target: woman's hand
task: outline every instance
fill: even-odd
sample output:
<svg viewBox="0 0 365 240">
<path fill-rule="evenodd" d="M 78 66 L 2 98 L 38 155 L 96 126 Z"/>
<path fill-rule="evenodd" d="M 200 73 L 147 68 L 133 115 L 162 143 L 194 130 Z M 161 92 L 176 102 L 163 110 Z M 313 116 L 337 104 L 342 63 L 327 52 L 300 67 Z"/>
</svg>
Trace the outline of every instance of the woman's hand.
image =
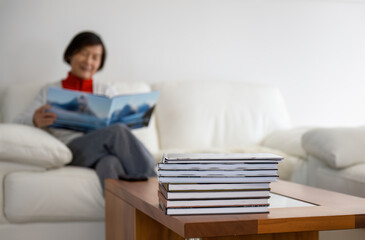
<svg viewBox="0 0 365 240">
<path fill-rule="evenodd" d="M 46 110 L 51 108 L 51 106 L 49 105 L 43 105 L 43 106 L 39 108 L 34 112 L 33 119 L 33 123 L 36 127 L 43 128 L 53 124 L 57 117 L 56 113 L 48 112 Z"/>
</svg>

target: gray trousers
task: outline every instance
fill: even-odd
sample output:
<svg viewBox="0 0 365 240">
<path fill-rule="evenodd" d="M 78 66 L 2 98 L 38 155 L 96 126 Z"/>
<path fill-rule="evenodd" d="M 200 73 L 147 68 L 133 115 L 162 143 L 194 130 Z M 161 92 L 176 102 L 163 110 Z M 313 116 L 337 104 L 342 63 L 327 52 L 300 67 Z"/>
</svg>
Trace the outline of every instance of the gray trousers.
<svg viewBox="0 0 365 240">
<path fill-rule="evenodd" d="M 113 125 L 97 130 L 91 132 L 71 141 L 68 145 L 73 155 L 73 159 L 69 165 L 87 167 L 95 169 L 103 188 L 104 188 L 104 179 L 109 178 L 131 180 L 144 180 L 148 177 L 157 176 L 154 170 L 155 162 L 153 157 L 145 147 L 131 132 L 129 128 L 122 124 L 113 124 Z"/>
</svg>

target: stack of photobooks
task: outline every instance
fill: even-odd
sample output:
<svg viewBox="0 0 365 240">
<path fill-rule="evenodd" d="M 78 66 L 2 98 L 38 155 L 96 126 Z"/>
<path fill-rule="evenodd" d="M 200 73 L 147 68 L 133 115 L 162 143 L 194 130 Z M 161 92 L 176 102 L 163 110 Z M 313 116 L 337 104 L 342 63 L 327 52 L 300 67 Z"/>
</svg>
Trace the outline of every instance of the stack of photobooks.
<svg viewBox="0 0 365 240">
<path fill-rule="evenodd" d="M 264 213 L 268 212 L 270 183 L 277 180 L 278 176 L 277 174 L 278 164 L 283 158 L 277 155 L 266 153 L 234 153 L 232 154 L 164 154 L 162 162 L 158 164 L 158 176 L 159 188 L 158 195 L 160 205 L 167 215 L 215 214 L 254 213 Z"/>
</svg>

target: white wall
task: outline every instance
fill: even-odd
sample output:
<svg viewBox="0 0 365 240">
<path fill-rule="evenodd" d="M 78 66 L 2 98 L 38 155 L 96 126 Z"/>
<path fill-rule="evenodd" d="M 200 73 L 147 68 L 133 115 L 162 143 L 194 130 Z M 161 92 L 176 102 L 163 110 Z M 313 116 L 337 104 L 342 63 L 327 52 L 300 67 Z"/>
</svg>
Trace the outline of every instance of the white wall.
<svg viewBox="0 0 365 240">
<path fill-rule="evenodd" d="M 363 125 L 365 121 L 365 28 L 365 1 L 337 0 L 102 0 L 0 0 L 0 88 L 15 82 L 28 81 L 56 81 L 66 76 L 68 68 L 62 61 L 62 55 L 65 47 L 75 34 L 83 30 L 92 30 L 101 34 L 107 46 L 108 57 L 105 69 L 96 76 L 99 78 L 117 78 L 121 80 L 138 80 L 152 82 L 192 79 L 245 81 L 271 84 L 276 85 L 282 90 L 295 125 L 317 125 L 326 126 Z"/>
</svg>

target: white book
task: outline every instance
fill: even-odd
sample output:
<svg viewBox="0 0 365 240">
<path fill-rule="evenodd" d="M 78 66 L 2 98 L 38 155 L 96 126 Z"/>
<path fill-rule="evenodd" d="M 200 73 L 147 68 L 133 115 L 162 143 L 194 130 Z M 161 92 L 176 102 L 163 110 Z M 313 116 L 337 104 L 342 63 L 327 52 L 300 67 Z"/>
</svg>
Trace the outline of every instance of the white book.
<svg viewBox="0 0 365 240">
<path fill-rule="evenodd" d="M 158 170 L 158 176 L 224 176 L 222 177 L 231 176 L 277 176 L 277 170 L 250 170 L 246 171 L 242 170 L 241 171 L 229 170 L 224 171 L 204 170 L 189 171 L 181 170 Z"/>
<path fill-rule="evenodd" d="M 268 153 L 188 153 L 190 154 L 182 153 L 171 153 L 167 154 L 163 154 L 163 159 L 162 157 L 163 162 L 168 161 L 176 161 L 180 160 L 189 161 L 195 161 L 214 160 L 219 160 L 217 161 L 226 160 L 265 160 L 280 161 L 284 158 L 282 157 L 274 154 Z"/>
<path fill-rule="evenodd" d="M 193 207 L 218 207 L 239 206 L 247 206 L 264 205 L 268 205 L 268 199 L 223 199 L 219 200 L 192 200 L 188 201 L 184 200 L 183 201 L 179 200 L 166 200 L 166 207 L 168 208 Z"/>
<path fill-rule="evenodd" d="M 168 191 L 201 191 L 222 190 L 239 190 L 260 189 L 269 189 L 270 187 L 270 183 L 226 183 L 222 184 L 210 183 L 203 184 L 205 183 L 190 183 L 186 184 L 182 183 L 162 183 L 163 187 Z"/>
<path fill-rule="evenodd" d="M 277 180 L 277 177 L 165 177 L 159 176 L 157 180 L 161 183 L 237 183 L 256 182 L 273 182 Z"/>
<path fill-rule="evenodd" d="M 204 164 L 234 164 L 243 163 L 241 164 L 247 163 L 270 164 L 276 164 L 281 161 L 277 160 L 277 161 L 274 160 L 253 160 L 255 159 L 249 160 L 238 160 L 240 159 L 232 160 L 226 159 L 220 160 L 216 159 L 206 160 L 208 159 L 192 160 L 193 159 L 185 160 L 166 160 L 167 159 L 163 160 L 164 165 L 165 164 L 189 164 L 193 163 Z"/>
<path fill-rule="evenodd" d="M 269 205 L 269 198 L 246 199 L 219 199 L 197 200 L 167 200 L 159 191 L 159 199 L 166 208 L 197 207 L 213 207 L 234 206 L 246 206 Z"/>
<path fill-rule="evenodd" d="M 181 164 L 173 163 L 159 163 L 158 165 L 158 169 L 165 170 L 237 170 L 266 169 L 276 169 L 278 168 L 278 164 L 277 162 L 273 163 L 257 163 L 248 162 L 244 163 L 179 163 Z"/>
<path fill-rule="evenodd" d="M 186 208 L 164 208 L 162 205 L 161 207 L 165 212 L 168 215 L 187 215 L 208 214 L 230 214 L 251 213 L 268 213 L 269 211 L 267 206 L 254 206 L 246 207 L 248 206 L 238 207 L 218 207 Z"/>
<path fill-rule="evenodd" d="M 209 191 L 201 192 L 197 191 L 193 192 L 165 192 L 167 191 L 162 192 L 166 199 L 170 200 L 175 199 L 223 199 L 246 198 L 258 198 L 269 197 L 269 191 L 267 190 L 260 190 L 258 191 Z"/>
</svg>

